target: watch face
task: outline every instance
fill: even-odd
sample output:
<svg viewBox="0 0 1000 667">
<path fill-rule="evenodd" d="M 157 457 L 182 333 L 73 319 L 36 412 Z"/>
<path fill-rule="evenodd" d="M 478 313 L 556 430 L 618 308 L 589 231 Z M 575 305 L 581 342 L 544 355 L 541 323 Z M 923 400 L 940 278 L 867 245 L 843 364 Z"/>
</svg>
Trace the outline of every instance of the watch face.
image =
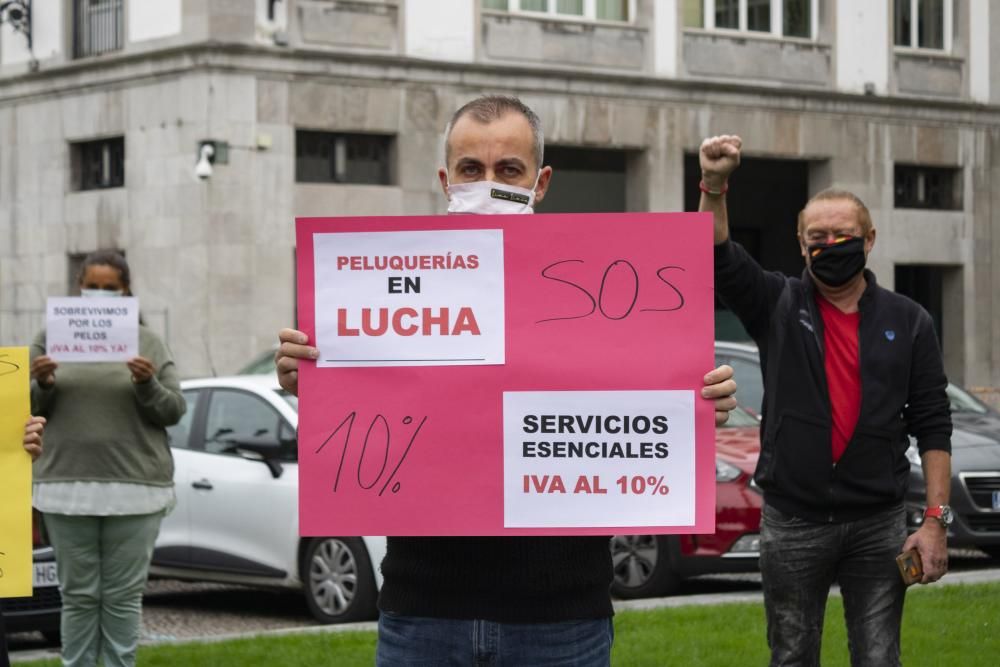
<svg viewBox="0 0 1000 667">
<path fill-rule="evenodd" d="M 941 508 L 941 520 L 944 525 L 947 526 L 951 525 L 954 519 L 952 509 L 947 505 L 943 505 Z"/>
</svg>

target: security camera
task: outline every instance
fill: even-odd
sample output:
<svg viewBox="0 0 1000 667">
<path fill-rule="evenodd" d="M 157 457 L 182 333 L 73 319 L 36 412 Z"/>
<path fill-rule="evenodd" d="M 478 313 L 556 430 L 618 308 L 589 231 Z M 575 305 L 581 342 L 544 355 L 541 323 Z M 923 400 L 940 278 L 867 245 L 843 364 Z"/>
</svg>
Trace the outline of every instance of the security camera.
<svg viewBox="0 0 1000 667">
<path fill-rule="evenodd" d="M 213 172 L 212 159 L 215 153 L 214 147 L 209 143 L 203 143 L 199 150 L 199 158 L 194 169 L 194 174 L 201 180 L 206 180 L 212 176 Z"/>
<path fill-rule="evenodd" d="M 5 20 L 15 27 L 26 22 L 28 18 L 26 3 L 24 0 L 0 0 L 0 22 Z"/>
</svg>

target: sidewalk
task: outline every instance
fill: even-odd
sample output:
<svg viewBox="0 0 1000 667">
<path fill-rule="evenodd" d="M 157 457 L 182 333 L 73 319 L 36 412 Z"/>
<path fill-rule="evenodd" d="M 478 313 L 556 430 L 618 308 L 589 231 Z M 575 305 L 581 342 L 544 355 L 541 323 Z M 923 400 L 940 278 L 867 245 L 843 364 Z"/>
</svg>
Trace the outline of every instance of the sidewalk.
<svg viewBox="0 0 1000 667">
<path fill-rule="evenodd" d="M 763 603 L 763 594 L 759 592 L 718 593 L 633 600 L 619 600 L 614 603 L 615 611 L 638 610 L 743 603 Z M 281 636 L 297 634 L 315 634 L 366 631 L 376 631 L 377 622 L 356 623 L 279 629 L 260 632 L 221 634 L 198 638 L 159 640 L 142 640 L 142 645 L 178 644 L 187 643 L 214 643 L 253 637 Z M 978 584 L 1000 581 L 1000 568 L 950 573 L 933 587 L 968 584 Z M 36 660 L 58 658 L 59 654 L 55 648 L 14 653 L 10 656 L 12 664 Z M 909 594 L 920 594 L 921 589 L 926 587 L 917 586 L 910 589 Z M 840 596 L 839 590 L 835 585 L 831 591 L 831 595 Z"/>
</svg>

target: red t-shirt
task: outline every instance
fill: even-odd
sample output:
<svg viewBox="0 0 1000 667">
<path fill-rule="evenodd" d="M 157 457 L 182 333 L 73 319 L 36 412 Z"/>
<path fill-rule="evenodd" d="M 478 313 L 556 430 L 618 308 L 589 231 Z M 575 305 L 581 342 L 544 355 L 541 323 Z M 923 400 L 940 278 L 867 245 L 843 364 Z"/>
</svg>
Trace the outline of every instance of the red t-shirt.
<svg viewBox="0 0 1000 667">
<path fill-rule="evenodd" d="M 860 313 L 844 313 L 817 293 L 816 299 L 824 326 L 825 368 L 832 413 L 832 459 L 835 464 L 844 452 L 853 434 L 859 416 L 861 400 L 861 385 L 858 340 Z"/>
</svg>

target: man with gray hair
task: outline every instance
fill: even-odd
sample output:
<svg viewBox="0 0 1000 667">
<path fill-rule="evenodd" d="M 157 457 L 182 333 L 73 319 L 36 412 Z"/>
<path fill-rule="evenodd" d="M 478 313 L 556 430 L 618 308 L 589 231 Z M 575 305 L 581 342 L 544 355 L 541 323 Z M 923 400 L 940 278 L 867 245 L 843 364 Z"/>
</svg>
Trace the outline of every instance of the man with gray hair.
<svg viewBox="0 0 1000 667">
<path fill-rule="evenodd" d="M 738 244 L 730 240 L 726 196 L 729 178 L 740 163 L 742 140 L 734 135 L 707 138 L 699 149 L 702 172 L 700 210 L 714 214 L 715 292 L 736 314 L 759 347 L 764 389 L 761 428 L 761 450 L 754 478 L 763 492 L 760 563 L 772 666 L 819 666 L 824 613 L 831 583 L 838 582 L 842 593 L 852 666 L 888 667 L 900 664 L 900 629 L 906 589 L 895 559 L 902 552 L 918 553 L 923 567 L 903 567 L 922 584 L 934 582 L 947 571 L 947 527 L 951 519 L 949 499 L 951 419 L 942 356 L 930 315 L 912 300 L 878 286 L 875 275 L 864 267 L 877 238 L 869 210 L 854 193 L 827 189 L 812 197 L 799 215 L 797 236 L 806 267 L 800 279 L 764 269 Z M 921 527 L 908 537 L 903 502 L 911 466 L 906 456 L 911 435 L 922 459 L 927 505 Z"/>
<path fill-rule="evenodd" d="M 552 174 L 552 167 L 543 167 L 544 139 L 540 118 L 517 98 L 496 96 L 476 98 L 462 107 L 454 114 L 446 129 L 444 155 L 446 168 L 440 168 L 438 173 L 442 188 L 449 202 L 448 213 L 497 214 L 532 213 L 535 202 L 544 199 Z"/>
<path fill-rule="evenodd" d="M 382 567 L 384 582 L 379 598 L 380 617 L 377 665 L 509 665 L 603 667 L 609 665 L 613 631 L 609 589 L 613 576 L 608 537 L 389 537 Z M 437 173 L 451 213 L 503 214 L 532 213 L 534 205 L 545 197 L 553 171 L 542 164 L 544 139 L 538 115 L 514 97 L 488 96 L 471 101 L 455 113 L 446 132 L 445 166 Z M 302 332 L 286 329 L 278 334 L 282 345 L 276 355 L 279 382 L 288 392 L 297 394 L 298 359 L 317 360 L 318 352 Z M 703 398 L 715 401 L 717 423 L 723 423 L 735 403 L 731 368 L 723 366 L 704 376 Z"/>
</svg>

